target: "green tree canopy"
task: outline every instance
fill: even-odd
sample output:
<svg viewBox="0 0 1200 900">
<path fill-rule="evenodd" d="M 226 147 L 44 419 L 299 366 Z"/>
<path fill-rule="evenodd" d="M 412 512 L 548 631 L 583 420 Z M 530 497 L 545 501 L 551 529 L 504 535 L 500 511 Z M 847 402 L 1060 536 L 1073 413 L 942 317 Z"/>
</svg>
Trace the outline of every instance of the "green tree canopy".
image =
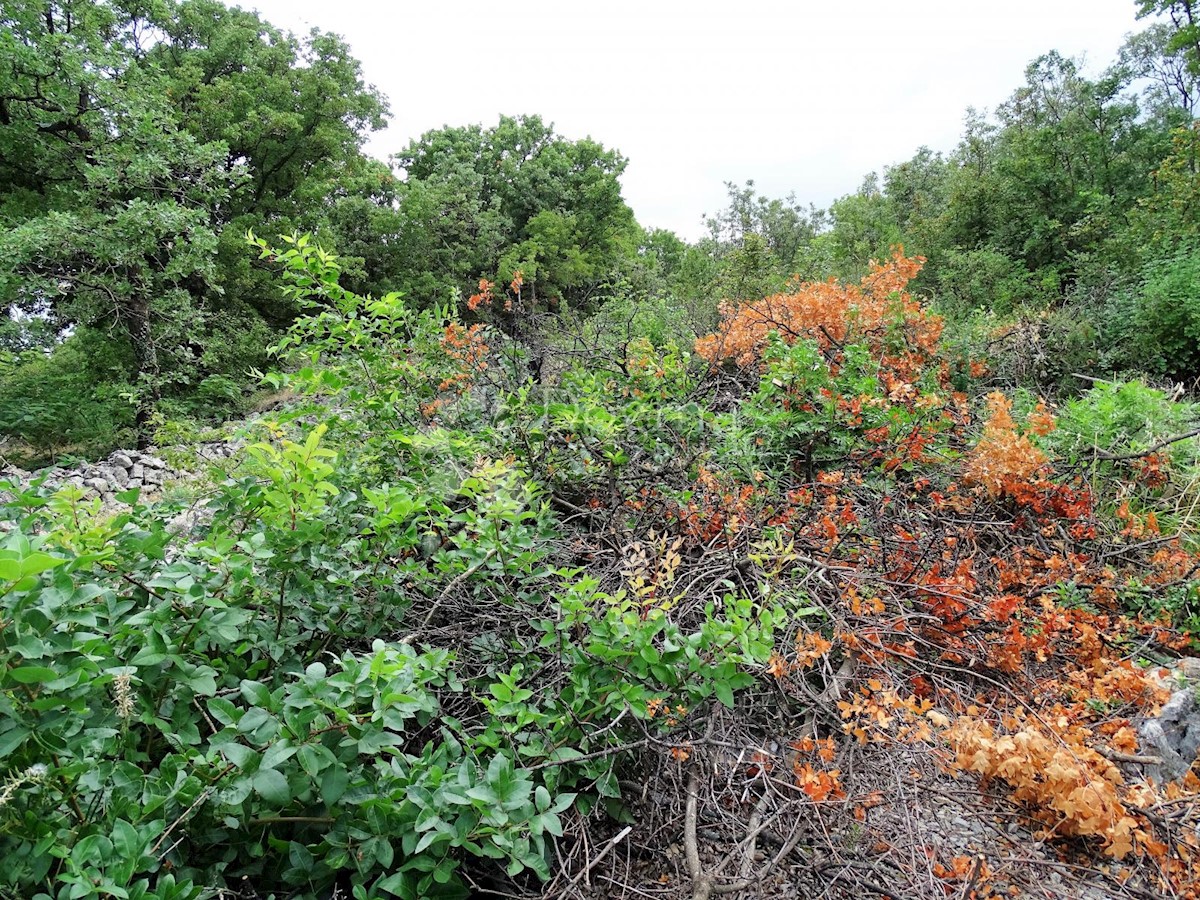
<svg viewBox="0 0 1200 900">
<path fill-rule="evenodd" d="M 508 278 L 518 269 L 539 294 L 576 301 L 585 298 L 592 287 L 619 269 L 624 258 L 635 251 L 639 234 L 633 215 L 621 195 L 620 178 L 628 161 L 617 151 L 606 149 L 593 139 L 568 140 L 537 116 L 502 117 L 497 126 L 449 127 L 427 133 L 395 158 L 406 180 L 401 206 L 403 253 L 413 264 L 404 287 L 419 299 L 434 300 L 450 288 L 467 289 L 480 275 Z"/>
<path fill-rule="evenodd" d="M 273 28 L 251 13 L 206 0 L 131 3 L 120 0 L 17 0 L 0 11 L 0 56 L 12 63 L 0 69 L 0 301 L 46 321 L 60 334 L 103 333 L 127 345 L 128 377 L 139 440 L 145 443 L 154 407 L 166 391 L 186 392 L 212 373 L 235 372 L 261 356 L 270 326 L 284 325 L 291 315 L 277 288 L 256 276 L 242 242 L 247 227 L 268 230 L 362 228 L 362 223 L 338 210 L 385 188 L 389 175 L 363 162 L 360 150 L 367 129 L 381 127 L 387 108 L 374 90 L 362 85 L 358 66 L 341 40 L 315 31 L 302 40 Z"/>
<path fill-rule="evenodd" d="M 1177 52 L 1184 54 L 1193 75 L 1200 75 L 1200 5 L 1194 0 L 1135 0 L 1138 10 L 1138 18 L 1165 15 L 1171 23 L 1171 36 L 1166 48 L 1173 53 Z"/>
</svg>

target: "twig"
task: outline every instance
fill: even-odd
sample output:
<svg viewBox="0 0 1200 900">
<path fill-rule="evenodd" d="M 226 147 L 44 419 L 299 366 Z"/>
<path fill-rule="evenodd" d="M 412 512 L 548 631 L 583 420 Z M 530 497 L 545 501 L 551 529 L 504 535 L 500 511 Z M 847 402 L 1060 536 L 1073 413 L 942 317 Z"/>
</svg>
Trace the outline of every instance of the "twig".
<svg viewBox="0 0 1200 900">
<path fill-rule="evenodd" d="M 902 900 L 901 897 L 871 880 L 860 875 L 856 876 L 857 880 L 852 880 L 848 874 L 848 870 L 861 867 L 854 861 L 842 861 L 838 862 L 830 861 L 819 867 L 822 871 L 830 869 L 840 865 L 842 869 L 831 876 L 834 881 L 843 881 L 863 887 L 870 891 L 892 900 Z"/>
<path fill-rule="evenodd" d="M 767 877 L 774 868 L 796 848 L 803 834 L 801 829 L 797 827 L 790 838 L 783 845 L 778 853 L 763 868 L 755 878 L 747 878 L 731 884 L 713 886 L 712 893 L 720 895 L 730 893 L 735 893 L 747 890 L 763 879 Z"/>
<path fill-rule="evenodd" d="M 151 849 L 151 854 L 155 854 L 174 830 L 183 822 L 216 791 L 216 786 L 224 776 L 234 769 L 235 765 L 231 763 L 224 768 L 217 776 L 212 783 L 201 792 L 189 807 L 185 810 L 167 827 Z M 170 852 L 170 848 L 163 855 Z"/>
<path fill-rule="evenodd" d="M 429 611 L 422 623 L 422 628 L 427 628 L 441 605 L 453 590 L 463 581 L 475 573 L 496 554 L 498 548 L 492 548 L 477 562 L 449 582 Z"/>
<path fill-rule="evenodd" d="M 654 742 L 651 738 L 645 738 L 631 743 L 615 746 L 568 758 L 559 760 L 548 761 L 525 767 L 527 771 L 534 771 L 545 768 L 570 764 L 591 759 L 618 754 L 630 750 L 636 749 Z"/>
<path fill-rule="evenodd" d="M 1172 444 L 1180 442 L 1200 435 L 1200 427 L 1186 433 L 1174 436 L 1160 441 L 1141 451 L 1122 454 L 1111 454 L 1097 449 L 1094 454 L 1095 458 L 1107 461 L 1124 461 L 1144 457 Z"/>
<path fill-rule="evenodd" d="M 1163 761 L 1161 757 L 1150 755 L 1141 755 L 1129 754 L 1099 746 L 1094 749 L 1102 756 L 1112 761 L 1143 765 L 1161 765 Z"/>
<path fill-rule="evenodd" d="M 980 854 L 976 856 L 968 879 L 964 885 L 960 896 L 960 900 L 969 900 L 971 897 L 979 878 L 982 865 L 984 861 L 984 856 Z"/>
<path fill-rule="evenodd" d="M 603 860 L 610 850 L 631 833 L 633 826 L 627 826 L 607 843 L 594 858 L 590 860 L 584 868 L 571 879 L 566 888 L 564 894 L 572 889 L 597 865 Z"/>
<path fill-rule="evenodd" d="M 753 812 L 749 824 L 749 834 L 746 840 L 746 847 L 740 873 L 743 878 L 749 877 L 757 847 L 757 841 L 759 834 L 767 825 L 761 820 L 771 796 L 770 792 L 764 792 Z"/>
<path fill-rule="evenodd" d="M 120 576 L 124 581 L 144 591 L 149 595 L 165 603 L 170 604 L 175 611 L 180 615 L 186 617 L 188 612 L 172 599 L 165 596 L 127 573 L 121 573 Z"/>
<path fill-rule="evenodd" d="M 697 804 L 699 788 L 699 777 L 694 770 L 689 776 L 687 787 L 687 796 L 684 827 L 684 844 L 689 875 L 693 884 L 693 900 L 706 900 L 711 895 L 713 886 L 711 878 L 703 873 L 700 862 L 696 835 L 697 827 Z"/>
</svg>

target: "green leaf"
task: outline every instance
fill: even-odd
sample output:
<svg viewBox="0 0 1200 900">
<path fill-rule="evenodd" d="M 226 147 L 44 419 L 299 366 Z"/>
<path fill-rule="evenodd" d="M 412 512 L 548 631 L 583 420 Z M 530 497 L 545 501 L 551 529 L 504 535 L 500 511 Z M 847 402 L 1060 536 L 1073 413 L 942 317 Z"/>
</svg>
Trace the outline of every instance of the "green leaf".
<svg viewBox="0 0 1200 900">
<path fill-rule="evenodd" d="M 312 872 L 315 860 L 311 852 L 303 844 L 293 841 L 289 843 L 289 861 L 292 867 L 304 873 L 308 874 Z"/>
<path fill-rule="evenodd" d="M 249 761 L 257 756 L 257 753 L 251 748 L 241 744 L 233 743 L 227 743 L 219 746 L 218 749 L 229 761 L 240 769 L 245 769 Z"/>
<path fill-rule="evenodd" d="M 380 890 L 399 897 L 407 898 L 412 896 L 410 887 L 411 877 L 407 873 L 399 872 L 388 876 L 378 881 L 374 886 L 376 890 Z"/>
<path fill-rule="evenodd" d="M 448 857 L 441 860 L 438 865 L 431 873 L 435 882 L 439 884 L 446 884 L 450 882 L 454 875 L 457 864 L 453 859 Z"/>
<path fill-rule="evenodd" d="M 278 767 L 280 763 L 284 762 L 296 753 L 297 748 L 291 745 L 285 740 L 273 742 L 263 754 L 261 765 L 264 768 L 272 769 Z"/>
<path fill-rule="evenodd" d="M 273 769 L 261 769 L 253 775 L 252 784 L 256 793 L 269 803 L 281 806 L 286 805 L 291 799 L 290 789 L 286 777 L 281 773 Z"/>
<path fill-rule="evenodd" d="M 572 805 L 575 801 L 577 794 L 573 792 L 569 792 L 558 795 L 555 799 L 550 811 L 557 814 L 562 812 Z"/>
<path fill-rule="evenodd" d="M 267 723 L 271 718 L 270 714 L 257 706 L 248 710 L 242 716 L 238 722 L 238 730 L 245 735 L 257 729 Z"/>
<path fill-rule="evenodd" d="M 601 797 L 620 798 L 620 788 L 615 773 L 610 770 L 605 772 L 597 778 L 595 782 L 597 792 Z"/>
<path fill-rule="evenodd" d="M 502 702 L 509 702 L 512 698 L 512 692 L 510 688 L 503 684 L 494 684 L 489 687 L 489 690 L 496 699 Z"/>
<path fill-rule="evenodd" d="M 475 800 L 479 801 L 486 806 L 490 806 L 500 803 L 500 798 L 496 792 L 491 787 L 486 784 L 481 784 L 466 791 L 467 796 Z"/>
<path fill-rule="evenodd" d="M 270 706 L 271 702 L 271 697 L 269 689 L 264 685 L 256 681 L 243 680 L 240 684 L 240 692 L 245 700 L 252 705 L 266 708 Z"/>
<path fill-rule="evenodd" d="M 130 664 L 136 667 L 150 667 L 160 665 L 166 658 L 166 653 L 153 650 L 149 647 L 145 647 L 135 655 Z"/>
<path fill-rule="evenodd" d="M 26 737 L 31 733 L 29 729 L 24 727 L 18 726 L 0 736 L 0 760 L 8 756 L 18 747 L 22 744 Z"/>
<path fill-rule="evenodd" d="M 538 818 L 538 820 L 546 831 L 557 837 L 562 837 L 564 833 L 561 823 L 558 816 L 552 813 L 543 813 Z"/>
<path fill-rule="evenodd" d="M 201 696 L 213 696 L 216 692 L 216 682 L 212 670 L 205 671 L 197 671 L 188 676 L 184 679 L 185 683 L 197 694 Z"/>
<path fill-rule="evenodd" d="M 224 698 L 214 698 L 208 702 L 209 711 L 212 716 L 223 725 L 230 725 L 235 722 L 239 714 L 238 708 L 232 703 Z"/>
<path fill-rule="evenodd" d="M 448 836 L 442 832 L 436 830 L 432 830 L 424 833 L 416 845 L 413 852 L 415 854 L 420 854 L 435 842 L 448 840 Z"/>
<path fill-rule="evenodd" d="M 54 557 L 36 550 L 22 559 L 20 564 L 21 576 L 35 575 L 66 564 L 69 560 L 59 557 Z"/>
<path fill-rule="evenodd" d="M 732 687 L 726 681 L 716 681 L 714 684 L 714 692 L 718 700 L 728 708 L 734 708 L 734 697 Z"/>
<path fill-rule="evenodd" d="M 21 563 L 20 559 L 11 554 L 0 555 L 0 580 L 12 582 L 18 581 L 22 576 Z"/>
<path fill-rule="evenodd" d="M 325 773 L 321 783 L 321 792 L 322 800 L 328 805 L 332 806 L 343 796 L 349 783 L 349 776 L 345 769 L 335 765 Z"/>
<path fill-rule="evenodd" d="M 22 666 L 11 669 L 7 673 L 12 680 L 20 684 L 33 684 L 51 681 L 58 677 L 58 673 L 54 670 L 46 667 L 36 666 Z"/>
<path fill-rule="evenodd" d="M 298 760 L 303 770 L 311 777 L 315 777 L 325 766 L 328 762 L 312 745 L 306 744 L 300 747 L 298 751 Z"/>
<path fill-rule="evenodd" d="M 112 840 L 116 852 L 121 856 L 129 860 L 137 860 L 141 856 L 144 844 L 137 831 L 132 824 L 122 819 L 118 819 L 113 822 Z"/>
</svg>

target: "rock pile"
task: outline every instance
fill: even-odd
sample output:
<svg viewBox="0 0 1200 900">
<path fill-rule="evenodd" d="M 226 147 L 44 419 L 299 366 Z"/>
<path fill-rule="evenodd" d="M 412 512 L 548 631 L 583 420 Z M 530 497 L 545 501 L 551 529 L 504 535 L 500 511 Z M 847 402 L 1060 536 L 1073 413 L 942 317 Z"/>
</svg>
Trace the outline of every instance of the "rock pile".
<svg viewBox="0 0 1200 900">
<path fill-rule="evenodd" d="M 15 467 L 0 468 L 0 477 L 25 484 L 36 478 L 45 478 L 44 487 L 52 491 L 69 484 L 76 486 L 88 494 L 101 497 L 107 503 L 113 502 L 116 494 L 132 488 L 140 488 L 145 493 L 159 492 L 169 477 L 167 463 L 159 457 L 149 453 L 134 451 L 116 451 L 105 460 L 72 468 L 54 466 L 34 472 L 28 472 Z"/>
<path fill-rule="evenodd" d="M 54 466 L 31 472 L 12 466 L 0 466 L 0 480 L 13 481 L 25 485 L 38 478 L 45 478 L 44 489 L 52 491 L 69 484 L 79 487 L 87 496 L 99 496 L 107 505 L 116 503 L 116 494 L 132 488 L 140 488 L 143 498 L 159 493 L 168 482 L 188 477 L 190 472 L 171 468 L 167 462 L 153 453 L 131 450 L 118 450 L 102 461 L 84 464 L 73 468 Z M 236 445 L 228 443 L 208 443 L 195 448 L 197 471 L 201 470 L 203 463 L 230 457 L 236 452 Z"/>
</svg>

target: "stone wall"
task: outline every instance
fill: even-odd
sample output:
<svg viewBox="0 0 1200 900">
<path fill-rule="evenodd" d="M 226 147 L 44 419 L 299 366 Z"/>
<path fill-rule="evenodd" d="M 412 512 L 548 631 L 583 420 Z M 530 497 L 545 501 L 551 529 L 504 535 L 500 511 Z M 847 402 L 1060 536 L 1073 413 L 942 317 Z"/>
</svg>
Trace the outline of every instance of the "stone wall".
<svg viewBox="0 0 1200 900">
<path fill-rule="evenodd" d="M 106 504 L 115 503 L 115 495 L 131 488 L 140 488 L 143 497 L 158 494 L 167 483 L 189 476 L 188 470 L 174 469 L 161 457 L 152 452 L 120 450 L 111 454 L 107 459 L 70 468 L 53 466 L 32 472 L 11 466 L 0 467 L 0 480 L 17 480 L 24 485 L 39 477 L 45 477 L 44 487 L 51 491 L 72 483 L 88 495 L 100 497 Z M 197 470 L 204 462 L 230 457 L 235 450 L 230 444 L 205 444 L 196 451 Z"/>
</svg>

